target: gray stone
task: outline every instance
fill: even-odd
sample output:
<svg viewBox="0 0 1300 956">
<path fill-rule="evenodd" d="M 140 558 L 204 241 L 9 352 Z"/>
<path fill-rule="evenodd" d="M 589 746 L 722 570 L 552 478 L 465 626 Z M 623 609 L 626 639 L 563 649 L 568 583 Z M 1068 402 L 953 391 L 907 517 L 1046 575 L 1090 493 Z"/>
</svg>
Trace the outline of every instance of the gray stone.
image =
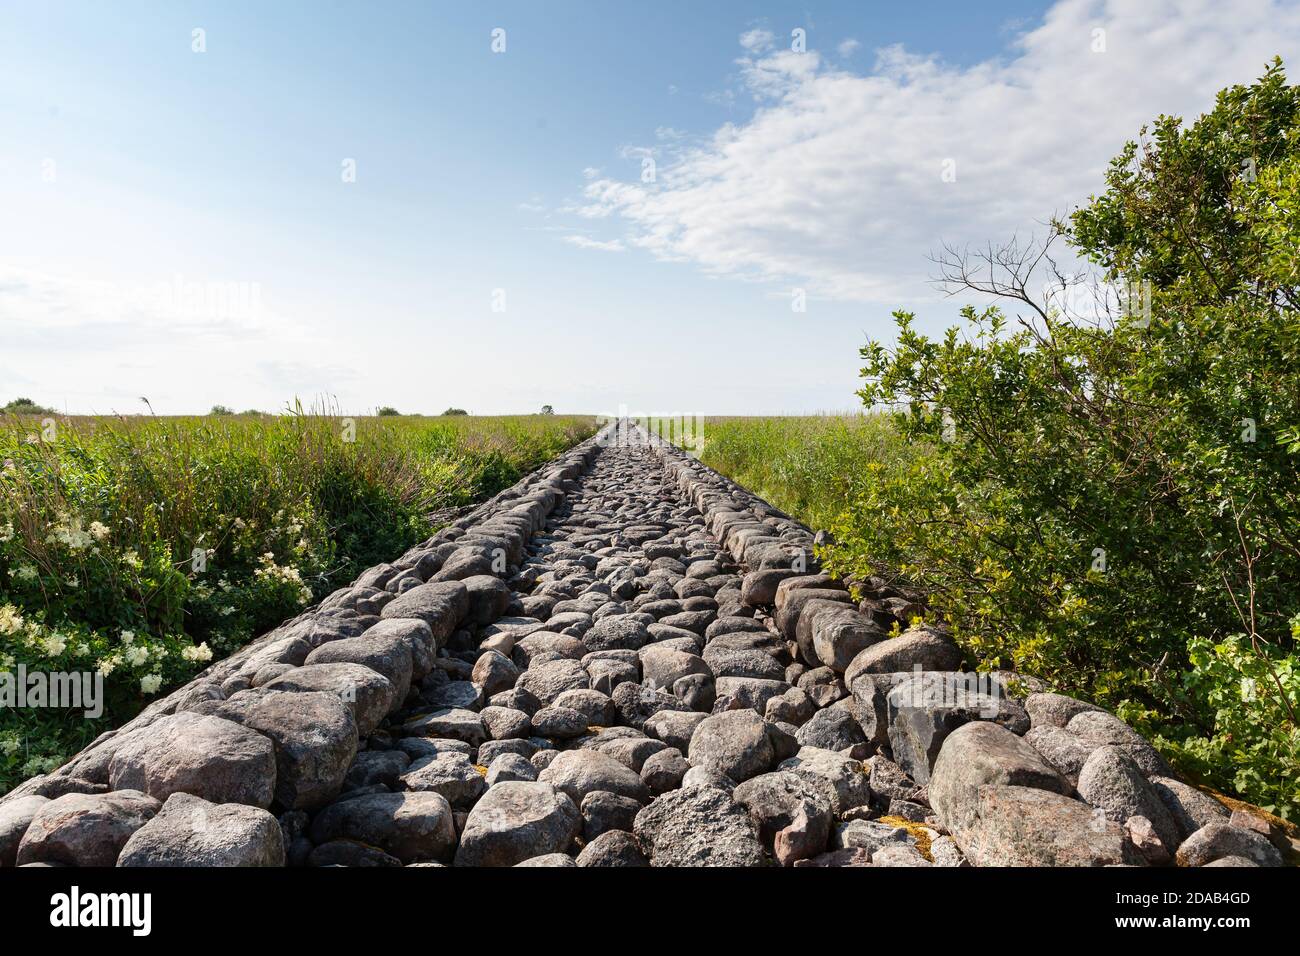
<svg viewBox="0 0 1300 956">
<path fill-rule="evenodd" d="M 1123 827 L 1110 821 L 1084 803 L 1048 790 L 1019 786 L 986 785 L 978 786 L 968 825 L 952 835 L 966 857 L 977 866 L 1099 866 L 1142 863 Z M 969 724 L 969 728 L 994 726 L 987 724 Z"/>
<path fill-rule="evenodd" d="M 359 637 L 329 642 L 312 651 L 306 659 L 305 664 L 351 663 L 367 666 L 388 679 L 395 689 L 395 699 L 399 702 L 404 700 L 410 688 L 413 671 L 413 657 L 409 642 L 399 633 L 383 633 L 372 636 L 368 632 Z"/>
<path fill-rule="evenodd" d="M 641 851 L 632 833 L 620 830 L 610 830 L 589 841 L 577 858 L 576 862 L 579 867 L 648 867 L 651 863 Z"/>
<path fill-rule="evenodd" d="M 1228 821 L 1230 814 L 1229 809 L 1217 800 L 1192 786 L 1170 777 L 1158 776 L 1151 779 L 1151 784 L 1178 828 L 1180 841 L 1211 823 Z"/>
<path fill-rule="evenodd" d="M 479 714 L 473 711 L 458 709 L 440 709 L 411 721 L 402 728 L 402 732 L 409 736 L 420 736 L 457 739 L 462 741 L 476 748 L 488 738 L 483 720 Z"/>
<path fill-rule="evenodd" d="M 444 753 L 434 756 L 424 757 L 412 762 L 406 772 L 399 778 L 402 785 L 407 791 L 436 792 L 445 797 L 453 810 L 469 810 L 487 788 L 485 774 L 464 755 L 459 753 Z"/>
<path fill-rule="evenodd" d="M 532 764 L 530 760 L 519 754 L 511 753 L 504 753 L 494 757 L 488 767 L 485 782 L 489 788 L 499 783 L 524 781 L 529 782 L 537 779 L 538 771 Z"/>
<path fill-rule="evenodd" d="M 528 714 L 522 711 L 498 706 L 488 706 L 479 712 L 479 717 L 489 736 L 493 740 L 523 739 L 532 736 L 532 723 Z"/>
<path fill-rule="evenodd" d="M 853 702 L 846 700 L 819 711 L 798 730 L 796 738 L 800 745 L 835 751 L 845 750 L 856 745 L 869 742 L 852 710 L 842 706 Z"/>
<path fill-rule="evenodd" d="M 1173 818 L 1134 760 L 1124 751 L 1112 746 L 1103 746 L 1093 751 L 1080 772 L 1077 785 L 1079 796 L 1092 806 L 1102 810 L 1111 821 L 1123 824 L 1131 817 L 1140 816 L 1148 819 L 1163 846 L 1172 849 L 1178 845 L 1179 835 Z"/>
<path fill-rule="evenodd" d="M 552 704 L 539 710 L 533 715 L 532 724 L 535 733 L 540 736 L 559 740 L 576 738 L 587 734 L 588 721 L 585 715 L 573 709 Z"/>
<path fill-rule="evenodd" d="M 579 690 L 567 691 L 555 699 L 554 706 L 571 709 L 581 714 L 588 726 L 611 727 L 617 723 L 618 711 L 609 696 L 596 690 Z"/>
<path fill-rule="evenodd" d="M 364 795 L 334 803 L 317 814 L 311 825 L 311 840 L 318 845 L 335 839 L 351 839 L 376 847 L 406 863 L 425 861 L 447 862 L 456 848 L 456 834 L 451 807 L 442 794 L 424 791 Z"/>
<path fill-rule="evenodd" d="M 345 788 L 351 790 L 371 786 L 377 783 L 389 788 L 395 788 L 399 777 L 410 766 L 411 758 L 401 750 L 376 750 L 362 752 L 357 755 L 345 778 Z"/>
<path fill-rule="evenodd" d="M 671 790 L 678 789 L 691 765 L 677 748 L 667 748 L 649 756 L 644 762 L 639 772 L 642 780 L 651 794 L 656 796 Z"/>
<path fill-rule="evenodd" d="M 762 866 L 768 863 L 757 830 L 745 808 L 734 802 L 728 792 L 709 787 L 676 790 L 661 796 L 637 815 L 633 832 L 642 851 L 651 861 L 651 866 Z"/>
<path fill-rule="evenodd" d="M 1077 785 L 1079 774 L 1093 749 L 1068 731 L 1051 723 L 1033 726 L 1023 737 L 1041 755 L 1046 762 L 1064 776 L 1073 785 Z"/>
<path fill-rule="evenodd" d="M 1050 727 L 1065 728 L 1074 716 L 1085 711 L 1100 711 L 1101 709 L 1091 704 L 1060 694 L 1049 692 L 1031 694 L 1024 700 L 1024 705 L 1031 719 L 1033 727 Z"/>
<path fill-rule="evenodd" d="M 538 699 L 543 705 L 551 703 L 566 691 L 576 689 L 588 689 L 590 684 L 588 675 L 579 660 L 557 659 L 532 665 L 520 676 L 516 686 L 520 689 L 528 692 Z"/>
<path fill-rule="evenodd" d="M 322 806 L 338 793 L 357 750 L 358 738 L 357 725 L 348 706 L 333 694 L 321 692 L 284 692 L 261 688 L 241 692 L 224 702 L 213 702 L 211 714 L 243 725 L 270 738 L 274 746 L 276 763 L 275 800 L 282 808 L 311 810 Z"/>
<path fill-rule="evenodd" d="M 1266 837 L 1252 830 L 1232 825 L 1226 822 L 1211 822 L 1193 833 L 1178 847 L 1176 857 L 1177 864 L 1182 867 L 1203 866 L 1224 857 L 1243 857 L 1262 867 L 1279 867 L 1283 865 L 1282 855 Z"/>
<path fill-rule="evenodd" d="M 733 800 L 746 807 L 765 847 L 781 865 L 790 866 L 797 860 L 815 856 L 826 850 L 833 818 L 831 802 L 826 789 L 791 771 L 779 771 L 759 775 L 739 784 L 733 792 Z"/>
<path fill-rule="evenodd" d="M 796 756 L 783 761 L 778 766 L 778 770 L 794 772 L 809 782 L 822 788 L 831 804 L 832 810 L 837 816 L 855 808 L 868 805 L 871 799 L 871 789 L 868 775 L 869 769 L 862 761 L 847 757 L 840 753 L 812 747 L 802 747 Z"/>
<path fill-rule="evenodd" d="M 609 831 L 631 831 L 636 817 L 642 807 L 642 803 L 635 799 L 606 791 L 593 791 L 583 797 L 580 807 L 582 822 L 582 835 L 588 843 Z"/>
<path fill-rule="evenodd" d="M 468 591 L 464 584 L 457 582 L 435 582 L 417 586 L 404 592 L 384 607 L 380 614 L 382 619 L 403 618 L 413 618 L 422 620 L 429 625 L 438 645 L 443 646 L 447 639 L 469 612 L 469 600 Z"/>
<path fill-rule="evenodd" d="M 1101 710 L 1085 710 L 1071 718 L 1066 728 L 1091 750 L 1104 745 L 1116 746 L 1128 753 L 1148 776 L 1171 776 L 1172 772 L 1165 761 L 1143 737 L 1114 715 Z"/>
<path fill-rule="evenodd" d="M 473 666 L 472 681 L 482 689 L 485 696 L 489 697 L 514 687 L 520 674 L 519 668 L 504 654 L 489 650 L 480 655 Z"/>
<path fill-rule="evenodd" d="M 270 739 L 255 731 L 221 718 L 185 712 L 164 717 L 137 731 L 129 732 L 115 750 L 109 769 L 110 786 L 115 790 L 139 790 L 162 802 L 176 792 L 189 793 L 215 803 L 240 803 L 263 808 L 270 806 L 276 782 L 276 755 Z"/>
<path fill-rule="evenodd" d="M 766 723 L 751 710 L 737 710 L 713 715 L 701 722 L 692 735 L 688 750 L 688 756 L 692 766 L 702 766 L 727 776 L 738 783 L 771 769 L 775 761 L 775 751 L 770 740 Z"/>
<path fill-rule="evenodd" d="M 396 689 L 389 680 L 369 667 L 354 663 L 330 663 L 303 666 L 288 672 L 265 685 L 268 690 L 291 692 L 317 692 L 333 694 L 349 707 L 357 724 L 359 736 L 368 736 L 397 704 Z"/>
<path fill-rule="evenodd" d="M 525 782 L 502 782 L 488 790 L 469 813 L 455 858 L 456 866 L 513 866 L 533 857 L 567 851 L 579 831 L 579 811 L 571 798 L 543 781 Z"/>
<path fill-rule="evenodd" d="M 708 714 L 687 711 L 661 710 L 644 720 L 643 729 L 648 736 L 659 740 L 683 753 L 688 751 L 691 738 L 696 728 L 707 718 Z"/>
<path fill-rule="evenodd" d="M 1046 763 L 1028 743 L 1010 731 L 994 723 L 981 721 L 964 724 L 947 737 L 935 763 L 928 787 L 929 802 L 944 825 L 970 855 L 964 837 L 976 824 L 980 788 L 985 785 L 1009 785 L 1017 789 L 1029 787 L 1052 791 L 1058 794 L 1069 794 L 1073 789 L 1064 778 Z"/>
<path fill-rule="evenodd" d="M 606 791 L 645 802 L 649 799 L 649 792 L 635 771 L 612 757 L 596 750 L 582 749 L 562 752 L 539 774 L 539 781 L 546 783 L 565 793 L 579 806 L 588 793 Z"/>
<path fill-rule="evenodd" d="M 12 798 L 0 803 L 0 868 L 15 866 L 18 847 L 21 840 L 36 813 L 50 801 L 48 797 L 33 794 Z"/>
<path fill-rule="evenodd" d="M 117 861 L 119 867 L 277 867 L 285 865 L 285 848 L 280 826 L 274 817 L 263 809 L 234 803 L 213 803 L 188 793 L 172 792 L 156 815 L 132 834 L 123 847 Z"/>
<path fill-rule="evenodd" d="M 571 868 L 577 865 L 573 857 L 563 853 L 552 853 L 530 858 L 514 865 L 516 867 L 566 867 Z"/>
<path fill-rule="evenodd" d="M 157 813 L 161 806 L 157 800 L 139 791 L 121 790 L 102 794 L 69 793 L 49 801 L 37 809 L 25 831 L 16 851 L 16 865 L 21 866 L 32 863 L 48 863 L 72 866 L 113 866 L 127 840 Z"/>
<path fill-rule="evenodd" d="M 955 671 L 961 662 L 962 654 L 951 639 L 928 627 L 914 627 L 893 638 L 868 646 L 855 657 L 845 672 L 844 681 L 847 686 L 851 686 L 858 673 L 893 673 L 911 671 L 918 667 L 922 671 Z"/>
</svg>

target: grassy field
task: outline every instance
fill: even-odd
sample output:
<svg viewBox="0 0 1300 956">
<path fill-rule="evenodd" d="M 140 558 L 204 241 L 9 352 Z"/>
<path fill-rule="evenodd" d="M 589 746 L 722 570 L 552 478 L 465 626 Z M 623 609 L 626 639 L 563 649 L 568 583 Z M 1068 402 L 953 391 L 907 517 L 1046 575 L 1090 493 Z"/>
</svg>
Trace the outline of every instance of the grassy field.
<svg viewBox="0 0 1300 956">
<path fill-rule="evenodd" d="M 703 429 L 704 447 L 701 460 L 816 530 L 830 528 L 856 498 L 859 491 L 883 472 L 899 472 L 921 452 L 901 439 L 885 416 L 873 414 L 829 414 L 816 416 L 707 418 Z"/>
<path fill-rule="evenodd" d="M 303 413 L 279 416 L 217 415 L 190 418 L 19 416 L 0 418 L 0 671 L 97 672 L 103 675 L 107 711 L 97 720 L 84 720 L 80 712 L 5 707 L 0 713 L 0 792 L 56 765 L 99 733 L 131 717 L 141 706 L 380 561 L 391 559 L 437 529 L 436 512 L 486 498 L 595 431 L 594 418 L 544 415 L 508 417 L 356 417 Z"/>
</svg>

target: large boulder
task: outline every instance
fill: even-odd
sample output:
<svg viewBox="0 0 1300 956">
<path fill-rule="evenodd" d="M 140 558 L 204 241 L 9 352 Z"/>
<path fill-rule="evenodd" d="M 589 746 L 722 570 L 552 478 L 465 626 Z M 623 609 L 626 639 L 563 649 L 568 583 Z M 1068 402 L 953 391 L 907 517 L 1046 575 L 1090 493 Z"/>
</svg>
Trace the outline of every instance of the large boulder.
<svg viewBox="0 0 1300 956">
<path fill-rule="evenodd" d="M 325 804 L 337 794 L 357 751 L 358 729 L 350 709 L 334 694 L 319 692 L 288 693 L 260 688 L 239 692 L 227 700 L 209 705 L 214 715 L 236 722 L 270 738 L 275 748 L 276 770 L 274 799 L 282 808 L 313 810 Z"/>
<path fill-rule="evenodd" d="M 38 811 L 49 802 L 49 798 L 41 795 L 31 794 L 25 796 L 13 797 L 0 803 L 0 868 L 14 866 L 19 844 L 28 827 Z"/>
<path fill-rule="evenodd" d="M 568 850 L 579 831 L 579 811 L 571 798 L 546 782 L 502 782 L 492 787 L 478 802 L 468 816 L 455 858 L 456 866 L 512 866 L 534 857 Z"/>
<path fill-rule="evenodd" d="M 752 710 L 744 709 L 712 715 L 701 722 L 692 735 L 688 750 L 688 757 L 692 766 L 699 766 L 723 774 L 738 783 L 771 769 L 776 755 L 766 722 Z"/>
<path fill-rule="evenodd" d="M 285 847 L 281 828 L 276 818 L 263 809 L 231 803 L 213 803 L 187 793 L 174 792 L 167 798 L 160 811 L 128 839 L 118 858 L 117 866 L 129 867 L 276 867 L 285 865 Z"/>
<path fill-rule="evenodd" d="M 633 830 L 641 850 L 650 860 L 652 866 L 762 866 L 768 863 L 755 825 L 744 807 L 736 803 L 727 791 L 711 787 L 676 789 L 661 796 L 637 815 Z"/>
<path fill-rule="evenodd" d="M 45 863 L 79 866 L 111 867 L 115 864 L 122 849 L 132 835 L 149 821 L 162 806 L 159 801 L 139 791 L 121 790 L 99 794 L 68 793 L 42 805 L 33 816 L 19 844 L 16 855 L 16 864 Z"/>
<path fill-rule="evenodd" d="M 644 681 L 654 688 L 671 690 L 678 679 L 692 675 L 702 675 L 712 680 L 713 674 L 707 663 L 700 657 L 695 654 L 673 649 L 657 644 L 652 644 L 641 649 L 639 656 Z"/>
<path fill-rule="evenodd" d="M 462 741 L 472 747 L 477 747 L 487 739 L 487 731 L 482 718 L 479 713 L 469 710 L 454 708 L 444 708 L 414 719 L 402 728 L 404 734 L 411 736 L 420 736 L 434 738 L 445 738 Z"/>
<path fill-rule="evenodd" d="M 791 865 L 797 860 L 816 856 L 826 849 L 833 819 L 831 802 L 825 789 L 790 771 L 778 771 L 754 777 L 737 786 L 732 795 L 736 802 L 746 807 L 765 846 L 782 865 Z"/>
<path fill-rule="evenodd" d="M 1170 777 L 1151 777 L 1152 787 L 1174 820 L 1181 840 L 1211 823 L 1226 822 L 1230 816 L 1230 810 L 1217 800 L 1192 786 Z"/>
<path fill-rule="evenodd" d="M 465 626 L 485 627 L 502 617 L 510 603 L 511 593 L 505 582 L 491 574 L 465 576 L 461 581 L 466 587 L 468 600 L 468 609 Z"/>
<path fill-rule="evenodd" d="M 1091 751 L 1106 745 L 1115 746 L 1129 754 L 1147 776 L 1171 776 L 1172 772 L 1167 764 L 1150 743 L 1116 716 L 1102 710 L 1085 710 L 1073 715 L 1066 727 Z"/>
<path fill-rule="evenodd" d="M 815 655 L 814 659 L 840 673 L 844 672 L 857 656 L 865 649 L 886 639 L 889 635 L 855 608 L 833 605 L 827 609 L 818 612 L 811 622 L 811 648 Z"/>
<path fill-rule="evenodd" d="M 456 846 L 456 833 L 451 806 L 439 792 L 416 792 L 376 793 L 348 798 L 332 804 L 317 814 L 311 825 L 311 839 L 316 845 L 339 839 L 355 840 L 381 849 L 405 863 L 422 862 L 449 862 Z"/>
<path fill-rule="evenodd" d="M 837 816 L 853 809 L 868 805 L 872 795 L 868 766 L 862 762 L 839 753 L 808 746 L 804 746 L 792 757 L 781 762 L 777 770 L 794 772 L 808 782 L 820 788 L 830 802 L 832 810 Z"/>
<path fill-rule="evenodd" d="M 645 802 L 649 800 L 649 792 L 637 772 L 613 757 L 594 749 L 581 749 L 561 752 L 539 775 L 539 781 L 548 784 L 565 793 L 579 806 L 589 793 L 603 791 Z"/>
<path fill-rule="evenodd" d="M 518 677 L 515 687 L 531 694 L 543 704 L 549 704 L 566 691 L 576 689 L 588 689 L 590 685 L 590 678 L 580 661 L 568 659 L 556 659 L 533 664 Z"/>
<path fill-rule="evenodd" d="M 406 770 L 399 778 L 403 788 L 409 791 L 436 792 L 445 797 L 454 810 L 469 810 L 486 789 L 485 777 L 465 754 L 448 752 L 418 759 L 410 763 Z"/>
<path fill-rule="evenodd" d="M 1023 739 L 1001 726 L 990 722 L 970 722 L 956 729 L 945 739 L 929 779 L 929 800 L 938 817 L 962 845 L 962 835 L 975 825 L 980 786 L 991 785 L 1041 789 L 1064 795 L 1071 793 L 1072 787 Z"/>
<path fill-rule="evenodd" d="M 845 671 L 844 683 L 851 688 L 854 678 L 860 673 L 895 673 L 919 669 L 923 671 L 955 671 L 962 660 L 962 652 L 951 639 L 930 627 L 912 627 L 898 636 L 868 646 L 856 656 Z"/>
<path fill-rule="evenodd" d="M 386 605 L 380 613 L 382 619 L 401 618 L 413 618 L 422 620 L 429 625 L 438 645 L 443 646 L 469 611 L 469 599 L 467 587 L 459 581 L 442 581 L 417 586 L 408 590 Z"/>
<path fill-rule="evenodd" d="M 1170 851 L 1177 847 L 1180 839 L 1175 821 L 1161 799 L 1131 756 L 1117 747 L 1104 746 L 1094 750 L 1082 768 L 1078 778 L 1077 789 L 1080 797 L 1092 806 L 1102 810 L 1110 820 L 1122 824 L 1126 823 L 1131 817 L 1140 816 L 1149 821 L 1163 846 Z"/>
<path fill-rule="evenodd" d="M 1020 786 L 986 785 L 978 786 L 966 826 L 952 833 L 961 850 L 972 863 L 979 866 L 1078 866 L 1140 865 L 1142 861 L 1123 827 L 1108 820 L 1086 804 L 1049 790 Z"/>
<path fill-rule="evenodd" d="M 128 733 L 115 750 L 109 772 L 112 790 L 139 790 L 163 802 L 177 791 L 192 794 L 214 803 L 239 803 L 264 808 L 271 804 L 276 782 L 276 762 L 274 748 L 270 738 L 229 720 L 187 712 L 163 717 L 144 728 Z"/>
<path fill-rule="evenodd" d="M 1265 836 L 1252 830 L 1225 822 L 1211 822 L 1188 837 L 1177 849 L 1176 860 L 1178 865 L 1184 867 L 1204 866 L 1227 857 L 1242 857 L 1264 867 L 1279 867 L 1283 865 L 1281 854 Z"/>
<path fill-rule="evenodd" d="M 291 692 L 321 692 L 335 695 L 349 707 L 356 721 L 359 735 L 364 737 L 369 735 L 398 703 L 395 686 L 388 679 L 371 668 L 357 663 L 310 664 L 288 671 L 264 685 L 267 690 Z"/>
<path fill-rule="evenodd" d="M 400 702 L 405 699 L 410 688 L 413 672 L 413 656 L 410 643 L 402 632 L 382 631 L 376 634 L 368 632 L 359 637 L 330 642 L 312 651 L 306 659 L 305 664 L 352 663 L 368 667 L 385 677 L 393 685 L 395 700 Z"/>
</svg>

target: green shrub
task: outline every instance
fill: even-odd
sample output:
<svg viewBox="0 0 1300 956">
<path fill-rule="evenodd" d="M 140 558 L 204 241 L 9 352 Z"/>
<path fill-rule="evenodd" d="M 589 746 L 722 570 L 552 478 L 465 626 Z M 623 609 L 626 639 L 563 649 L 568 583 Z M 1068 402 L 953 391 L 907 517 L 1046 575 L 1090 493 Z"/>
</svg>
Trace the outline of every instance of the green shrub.
<svg viewBox="0 0 1300 956">
<path fill-rule="evenodd" d="M 165 692 L 356 576 L 361 569 L 394 557 L 434 531 L 433 512 L 498 491 L 595 431 L 593 419 L 531 416 L 444 421 L 362 418 L 348 431 L 343 419 L 298 411 L 278 418 L 225 415 L 186 419 L 57 419 L 54 428 L 33 431 L 29 418 L 0 424 L 0 670 L 100 672 L 105 677 L 106 712 L 99 720 L 85 720 L 80 712 L 6 708 L 0 713 L 0 792 L 54 764 Z"/>
<path fill-rule="evenodd" d="M 832 567 L 858 570 L 867 560 L 889 564 L 930 592 L 968 649 L 984 664 L 1016 667 L 1119 710 L 1149 733 L 1158 733 L 1172 756 L 1208 781 L 1294 816 L 1297 811 L 1294 770 L 1296 649 L 1289 623 L 1300 608 L 1300 291 L 1294 266 L 1300 242 L 1300 96 L 1276 64 L 1256 85 L 1223 91 L 1214 110 L 1186 128 L 1175 118 L 1161 117 L 1142 146 L 1130 142 L 1109 169 L 1106 191 L 1058 227 L 1075 250 L 1103 268 L 1107 282 L 1138 291 L 1118 313 L 1072 314 L 1038 303 L 1030 294 L 1025 251 L 1010 246 L 990 260 L 1007 276 L 992 289 L 1016 301 L 1022 313 L 1014 326 L 997 307 L 963 310 L 967 328 L 934 340 L 915 333 L 908 313 L 899 313 L 896 344 L 871 342 L 863 350 L 864 402 L 903 405 L 895 419 L 901 434 L 934 449 L 908 472 L 868 485 L 839 526 Z M 968 263 L 956 258 L 948 275 L 969 279 Z M 1254 680 L 1254 697 L 1230 693 L 1244 679 Z"/>
</svg>

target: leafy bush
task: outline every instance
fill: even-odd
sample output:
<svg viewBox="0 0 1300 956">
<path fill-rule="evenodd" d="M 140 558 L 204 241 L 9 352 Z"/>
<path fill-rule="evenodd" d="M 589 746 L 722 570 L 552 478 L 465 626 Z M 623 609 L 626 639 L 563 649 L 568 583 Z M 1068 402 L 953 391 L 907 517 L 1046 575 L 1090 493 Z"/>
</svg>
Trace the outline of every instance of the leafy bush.
<svg viewBox="0 0 1300 956">
<path fill-rule="evenodd" d="M 1296 617 L 1300 607 L 1300 358 L 1300 94 L 1276 63 L 1255 85 L 1224 90 L 1213 110 L 1189 126 L 1164 116 L 1113 161 L 1104 191 L 1038 246 L 1008 245 L 978 257 L 948 252 L 939 264 L 959 288 L 1000 296 L 1015 308 L 964 308 L 962 325 L 935 339 L 917 333 L 912 315 L 899 311 L 896 341 L 864 346 L 862 401 L 888 415 L 810 427 L 801 420 L 739 420 L 709 425 L 704 460 L 834 537 L 822 557 L 838 574 L 889 574 L 926 590 L 975 665 L 1014 668 L 1110 708 L 1151 736 L 1182 772 L 1292 819 L 1300 818 L 1297 720 L 1300 686 Z M 1054 238 L 1061 238 L 1102 273 L 1091 290 L 1055 265 Z"/>
<path fill-rule="evenodd" d="M 982 283 L 962 257 L 944 261 L 950 279 L 1014 299 L 1023 311 L 1014 327 L 998 307 L 962 310 L 968 328 L 934 341 L 913 331 L 911 315 L 899 312 L 896 344 L 868 343 L 862 400 L 906 406 L 895 418 L 900 433 L 935 450 L 902 474 L 869 485 L 839 525 L 832 565 L 846 571 L 881 561 L 928 589 L 972 655 L 988 665 L 1011 665 L 1113 707 L 1160 737 L 1185 768 L 1290 817 L 1300 812 L 1295 771 L 1296 649 L 1289 623 L 1300 609 L 1300 300 L 1294 256 L 1300 245 L 1300 91 L 1287 85 L 1279 62 L 1256 85 L 1223 91 L 1214 110 L 1185 129 L 1177 118 L 1161 117 L 1141 146 L 1130 142 L 1111 165 L 1105 193 L 1055 227 L 1125 295 L 1098 294 L 1092 313 L 1073 314 L 1031 294 L 1032 264 L 1049 258 L 1011 245 L 983 262 L 1003 278 Z M 1250 678 L 1253 696 L 1233 693 Z"/>
<path fill-rule="evenodd" d="M 358 419 L 352 436 L 334 416 L 297 413 L 278 418 L 227 416 L 186 419 L 56 419 L 56 428 L 35 433 L 19 418 L 0 428 L 0 670 L 100 672 L 104 677 L 107 713 L 98 720 L 84 720 L 81 712 L 8 708 L 0 712 L 0 791 L 55 764 L 144 704 L 352 578 L 363 568 L 393 557 L 434 531 L 433 512 L 496 492 L 595 431 L 592 419 L 529 416 L 432 422 L 412 419 Z"/>
</svg>

